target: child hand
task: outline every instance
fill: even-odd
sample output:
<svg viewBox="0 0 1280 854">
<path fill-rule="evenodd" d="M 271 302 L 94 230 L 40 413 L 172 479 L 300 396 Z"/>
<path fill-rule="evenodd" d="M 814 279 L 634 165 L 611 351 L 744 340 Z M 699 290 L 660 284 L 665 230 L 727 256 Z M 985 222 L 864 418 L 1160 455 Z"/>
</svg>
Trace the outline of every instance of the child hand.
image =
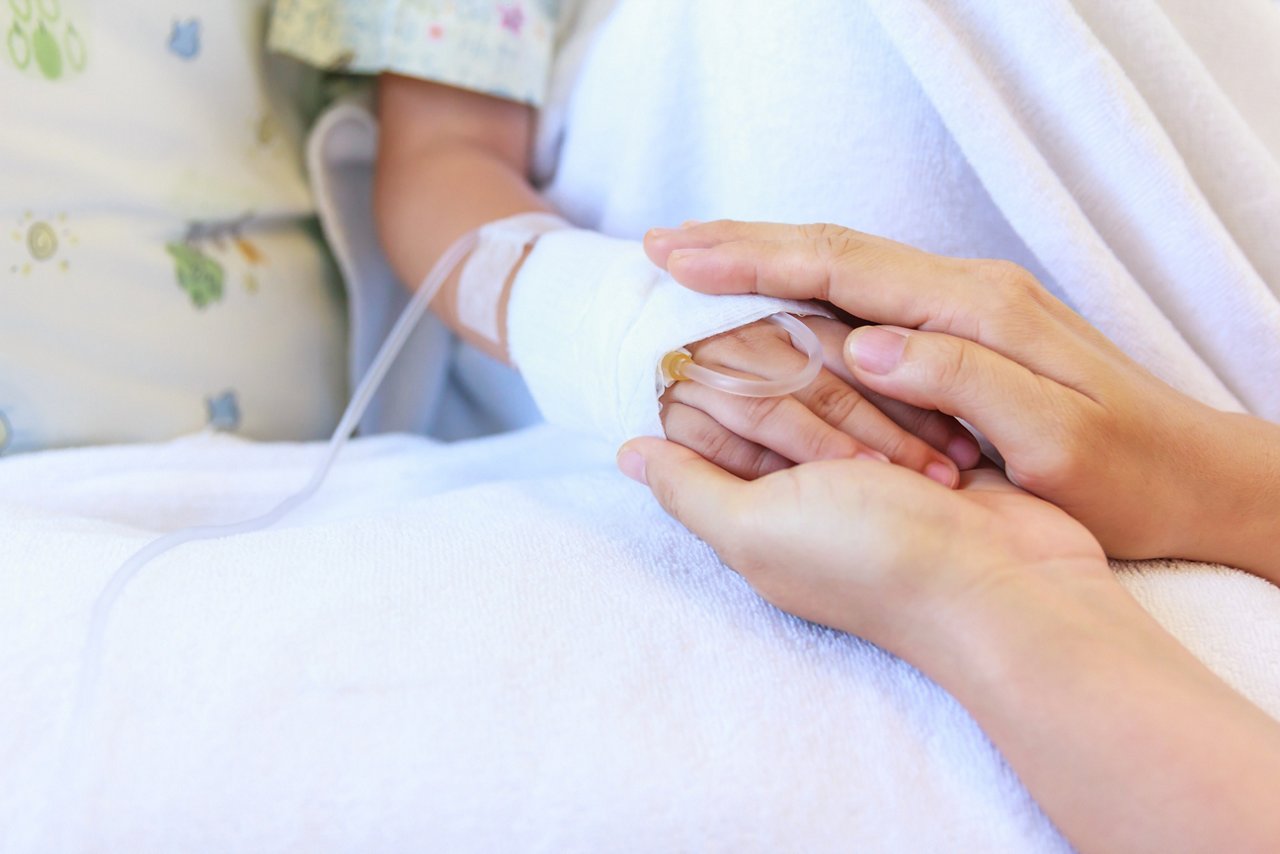
<svg viewBox="0 0 1280 854">
<path fill-rule="evenodd" d="M 811 316 L 803 319 L 823 343 L 825 368 L 811 385 L 787 397 L 749 398 L 729 394 L 692 382 L 676 382 L 662 397 L 662 419 L 667 436 L 740 477 L 752 479 L 799 463 L 864 456 L 889 461 L 919 472 L 950 488 L 959 483 L 959 468 L 973 468 L 981 457 L 979 446 L 965 428 L 951 418 L 874 395 L 855 383 L 840 354 L 851 327 L 835 320 Z M 775 377 L 801 368 L 806 360 L 781 328 L 764 320 L 691 345 L 688 349 L 699 364 L 748 376 Z"/>
</svg>

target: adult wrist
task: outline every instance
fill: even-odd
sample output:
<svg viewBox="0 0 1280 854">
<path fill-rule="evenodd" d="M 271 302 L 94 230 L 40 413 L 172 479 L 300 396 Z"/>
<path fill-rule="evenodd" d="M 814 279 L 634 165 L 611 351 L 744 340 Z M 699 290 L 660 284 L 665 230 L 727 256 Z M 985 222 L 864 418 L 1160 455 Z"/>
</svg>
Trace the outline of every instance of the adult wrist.
<svg viewBox="0 0 1280 854">
<path fill-rule="evenodd" d="M 1142 610 L 1117 581 L 1103 558 L 1077 558 L 1026 566 L 1012 566 L 992 571 L 958 595 L 931 603 L 911 632 L 898 639 L 900 648 L 892 650 L 926 673 L 966 705 L 1008 681 L 1040 656 L 1047 645 L 1057 645 L 1061 651 L 1074 648 L 1092 635 L 1081 628 L 1098 620 L 1099 609 L 1140 614 Z"/>
<path fill-rule="evenodd" d="M 1230 565 L 1253 573 L 1280 584 L 1280 549 L 1276 548 L 1275 533 L 1280 521 L 1280 426 L 1255 417 L 1202 407 L 1192 445 L 1201 451 L 1193 466 L 1179 466 L 1192 475 L 1173 487 L 1182 490 L 1187 499 L 1180 519 L 1171 531 L 1175 540 L 1168 556 Z"/>
</svg>

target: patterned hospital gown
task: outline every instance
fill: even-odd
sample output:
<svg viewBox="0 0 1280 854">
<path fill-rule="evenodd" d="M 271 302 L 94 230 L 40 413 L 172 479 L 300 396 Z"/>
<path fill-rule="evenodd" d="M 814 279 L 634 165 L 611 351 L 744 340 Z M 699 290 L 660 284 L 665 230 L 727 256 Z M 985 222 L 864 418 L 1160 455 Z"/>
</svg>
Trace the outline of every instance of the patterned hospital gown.
<svg viewBox="0 0 1280 854">
<path fill-rule="evenodd" d="M 539 106 L 545 98 L 556 39 L 556 26 L 562 0 L 277 0 L 270 37 L 272 49 L 322 68 L 359 74 L 391 72 L 424 79 Z"/>
</svg>

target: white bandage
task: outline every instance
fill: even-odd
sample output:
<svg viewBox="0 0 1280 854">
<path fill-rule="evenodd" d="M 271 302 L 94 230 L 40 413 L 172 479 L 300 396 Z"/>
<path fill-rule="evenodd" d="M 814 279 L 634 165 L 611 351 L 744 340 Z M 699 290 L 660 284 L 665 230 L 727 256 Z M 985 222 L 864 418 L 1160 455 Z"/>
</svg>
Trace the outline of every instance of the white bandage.
<svg viewBox="0 0 1280 854">
<path fill-rule="evenodd" d="M 502 295 L 507 282 L 529 247 L 542 235 L 550 231 L 573 228 L 563 219 L 550 213 L 529 213 L 515 216 L 488 224 L 479 229 L 477 246 L 466 262 L 460 275 L 457 302 L 458 319 L 461 324 L 492 342 L 500 343 L 500 308 Z"/>
<path fill-rule="evenodd" d="M 593 432 L 617 443 L 641 435 L 663 435 L 659 412 L 659 366 L 663 357 L 673 350 L 781 312 L 831 316 L 822 306 L 757 296 L 706 296 L 682 287 L 649 260 L 638 242 L 609 238 L 588 230 L 563 230 L 542 235 L 516 278 L 508 309 L 508 349 L 546 419 L 554 423 Z"/>
</svg>

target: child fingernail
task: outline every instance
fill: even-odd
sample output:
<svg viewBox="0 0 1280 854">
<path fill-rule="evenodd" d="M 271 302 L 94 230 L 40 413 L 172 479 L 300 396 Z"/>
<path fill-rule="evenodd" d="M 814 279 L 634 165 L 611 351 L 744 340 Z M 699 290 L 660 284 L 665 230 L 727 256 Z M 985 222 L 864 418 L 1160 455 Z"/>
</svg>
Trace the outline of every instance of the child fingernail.
<svg viewBox="0 0 1280 854">
<path fill-rule="evenodd" d="M 617 466 L 622 473 L 629 478 L 639 483 L 647 485 L 645 466 L 645 459 L 636 451 L 624 451 L 617 457 Z"/>
<path fill-rule="evenodd" d="M 928 478 L 949 488 L 953 487 L 956 483 L 958 475 L 955 469 L 948 465 L 940 462 L 931 462 L 926 467 L 924 473 Z"/>
<path fill-rule="evenodd" d="M 970 437 L 957 436 L 948 443 L 946 453 L 961 469 L 968 469 L 977 465 L 981 458 L 981 450 L 976 440 Z"/>
<path fill-rule="evenodd" d="M 873 374 L 887 374 L 897 366 L 905 349 L 907 337 L 897 332 L 882 327 L 868 326 L 859 329 L 850 334 L 847 344 L 848 351 L 856 367 Z"/>
<path fill-rule="evenodd" d="M 703 224 L 703 221 L 692 219 L 684 221 L 681 225 L 681 229 L 686 229 L 698 226 Z"/>
<path fill-rule="evenodd" d="M 671 235 L 675 230 L 668 228 L 656 227 L 650 229 L 647 234 L 648 237 L 658 239 Z"/>
<path fill-rule="evenodd" d="M 855 455 L 854 459 L 866 460 L 884 463 L 891 463 L 890 459 L 884 454 L 876 451 L 866 450 L 860 452 Z"/>
</svg>

